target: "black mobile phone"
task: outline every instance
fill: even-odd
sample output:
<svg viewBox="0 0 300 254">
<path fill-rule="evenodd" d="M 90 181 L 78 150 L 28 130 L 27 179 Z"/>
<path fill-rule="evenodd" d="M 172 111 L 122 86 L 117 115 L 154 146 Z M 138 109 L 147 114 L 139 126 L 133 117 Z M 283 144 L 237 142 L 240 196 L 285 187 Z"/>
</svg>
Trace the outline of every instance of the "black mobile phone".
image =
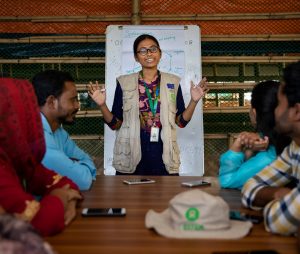
<svg viewBox="0 0 300 254">
<path fill-rule="evenodd" d="M 240 212 L 241 211 L 230 211 L 230 219 L 235 220 L 247 221 L 251 221 L 252 223 L 257 224 L 261 222 L 262 222 L 263 218 L 262 216 L 252 215 Z"/>
<path fill-rule="evenodd" d="M 125 216 L 126 214 L 126 209 L 124 208 L 83 208 L 82 212 L 82 216 L 87 217 L 104 216 Z"/>
</svg>

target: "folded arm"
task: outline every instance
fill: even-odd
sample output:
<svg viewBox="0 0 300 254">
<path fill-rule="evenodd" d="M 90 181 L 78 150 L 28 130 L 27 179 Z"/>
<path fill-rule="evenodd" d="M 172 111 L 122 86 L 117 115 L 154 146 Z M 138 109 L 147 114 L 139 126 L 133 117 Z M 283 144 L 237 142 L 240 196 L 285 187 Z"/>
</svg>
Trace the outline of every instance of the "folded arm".
<svg viewBox="0 0 300 254">
<path fill-rule="evenodd" d="M 74 141 L 69 138 L 68 134 L 65 134 L 64 141 L 61 149 L 51 136 L 47 133 L 45 133 L 47 148 L 45 155 L 42 162 L 49 169 L 53 170 L 61 175 L 66 176 L 76 183 L 80 190 L 88 190 L 92 184 L 92 180 L 95 179 L 96 173 L 96 168 L 93 162 L 90 157 L 77 146 Z"/>
<path fill-rule="evenodd" d="M 276 156 L 275 147 L 270 147 L 268 151 L 262 151 L 258 153 L 246 161 L 245 158 L 245 154 L 242 152 L 237 152 L 229 150 L 225 153 L 221 155 L 220 160 L 219 178 L 221 187 L 226 188 L 237 188 L 241 189 L 247 180 L 256 174 L 273 161 L 275 160 Z"/>
</svg>

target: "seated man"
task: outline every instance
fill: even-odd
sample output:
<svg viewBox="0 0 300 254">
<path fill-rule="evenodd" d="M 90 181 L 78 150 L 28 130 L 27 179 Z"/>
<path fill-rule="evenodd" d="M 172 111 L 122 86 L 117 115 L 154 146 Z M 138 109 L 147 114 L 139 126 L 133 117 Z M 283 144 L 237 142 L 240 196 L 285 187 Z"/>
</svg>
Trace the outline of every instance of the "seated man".
<svg viewBox="0 0 300 254">
<path fill-rule="evenodd" d="M 284 71 L 284 81 L 280 86 L 278 93 L 278 104 L 275 110 L 276 130 L 291 137 L 292 141 L 290 145 L 285 148 L 281 155 L 272 163 L 248 181 L 244 186 L 242 192 L 243 193 L 242 202 L 246 206 L 254 209 L 264 207 L 265 226 L 267 231 L 286 235 L 293 234 L 297 232 L 300 222 L 300 185 L 291 189 L 286 186 L 292 183 L 298 183 L 300 178 L 300 61 L 288 66 Z"/>
<path fill-rule="evenodd" d="M 53 70 L 46 70 L 34 76 L 32 81 L 40 109 L 46 143 L 46 152 L 42 162 L 45 166 L 64 176 L 66 176 L 71 179 L 79 186 L 80 190 L 85 190 L 89 189 L 96 174 L 96 168 L 91 158 L 77 146 L 73 140 L 71 140 L 67 132 L 63 129 L 62 124 L 72 124 L 79 109 L 79 103 L 75 84 L 73 79 L 69 73 Z"/>
</svg>

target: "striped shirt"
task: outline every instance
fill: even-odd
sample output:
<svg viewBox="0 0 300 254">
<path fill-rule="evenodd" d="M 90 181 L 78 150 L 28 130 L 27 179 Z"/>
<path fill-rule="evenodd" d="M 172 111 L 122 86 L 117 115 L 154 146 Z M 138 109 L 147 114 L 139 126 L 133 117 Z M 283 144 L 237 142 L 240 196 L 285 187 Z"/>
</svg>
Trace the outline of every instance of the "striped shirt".
<svg viewBox="0 0 300 254">
<path fill-rule="evenodd" d="M 300 147 L 293 141 L 289 146 L 285 148 L 281 155 L 272 163 L 248 181 L 247 181 L 242 190 L 242 203 L 247 207 L 254 209 L 261 209 L 261 208 L 253 206 L 253 202 L 259 190 L 266 186 L 278 187 L 282 187 L 293 181 L 297 182 L 298 186 L 294 188 L 286 195 L 283 198 L 274 200 L 268 203 L 264 208 L 264 217 L 266 230 L 270 232 L 286 235 L 296 233 L 300 222 L 300 187 L 299 183 L 300 175 Z"/>
</svg>

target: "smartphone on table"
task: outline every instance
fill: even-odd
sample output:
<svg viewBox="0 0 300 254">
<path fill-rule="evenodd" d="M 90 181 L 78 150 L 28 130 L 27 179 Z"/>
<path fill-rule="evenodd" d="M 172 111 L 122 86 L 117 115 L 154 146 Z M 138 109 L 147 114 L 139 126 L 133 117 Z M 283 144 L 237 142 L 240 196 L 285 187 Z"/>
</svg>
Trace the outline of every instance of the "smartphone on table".
<svg viewBox="0 0 300 254">
<path fill-rule="evenodd" d="M 113 216 L 111 217 L 118 216 L 125 216 L 126 214 L 126 209 L 124 208 L 83 208 L 82 212 L 82 216 L 87 217 L 107 216 Z"/>
<path fill-rule="evenodd" d="M 261 222 L 262 222 L 263 218 L 262 216 L 246 214 L 239 211 L 233 210 L 231 210 L 230 213 L 230 219 L 235 220 L 247 221 L 251 221 L 252 223 L 257 224 Z"/>
<path fill-rule="evenodd" d="M 210 186 L 211 184 L 211 183 L 201 180 L 196 180 L 192 181 L 189 181 L 180 183 L 182 184 L 182 186 L 190 187 L 205 186 Z"/>
<path fill-rule="evenodd" d="M 123 180 L 123 183 L 131 185 L 138 184 L 144 184 L 155 183 L 155 180 L 154 180 L 147 178 L 135 178 L 131 179 Z"/>
</svg>

